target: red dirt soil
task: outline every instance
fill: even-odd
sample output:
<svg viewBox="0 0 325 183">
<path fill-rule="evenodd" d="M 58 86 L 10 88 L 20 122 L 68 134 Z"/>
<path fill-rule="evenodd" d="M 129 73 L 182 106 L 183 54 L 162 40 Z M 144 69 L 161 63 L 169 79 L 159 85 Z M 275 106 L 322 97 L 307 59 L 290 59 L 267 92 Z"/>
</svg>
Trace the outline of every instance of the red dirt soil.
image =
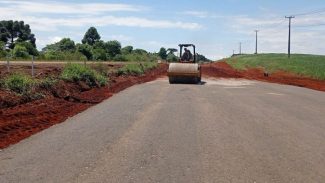
<svg viewBox="0 0 325 183">
<path fill-rule="evenodd" d="M 28 137 L 53 125 L 63 122 L 68 118 L 75 115 L 100 102 L 112 96 L 113 94 L 125 89 L 136 84 L 142 83 L 154 80 L 158 78 L 166 75 L 167 65 L 164 64 L 153 70 L 147 72 L 142 76 L 112 76 L 110 86 L 98 88 L 94 88 L 80 93 L 80 88 L 67 84 L 59 84 L 59 88 L 57 88 L 56 97 L 50 97 L 23 104 L 8 108 L 0 109 L 0 148 L 5 148 L 12 144 L 14 144 Z M 73 93 L 69 93 L 69 91 L 74 91 Z"/>
<path fill-rule="evenodd" d="M 229 65 L 225 62 L 218 62 L 216 63 L 207 64 L 202 66 L 202 71 L 203 75 L 211 77 L 234 78 L 241 78 L 257 80 L 275 83 L 291 85 L 308 88 L 321 91 L 325 91 L 325 81 L 318 80 L 310 78 L 299 76 L 281 71 L 270 74 L 268 77 L 264 76 L 264 73 L 262 69 L 251 69 L 240 71 L 234 69 Z"/>
</svg>

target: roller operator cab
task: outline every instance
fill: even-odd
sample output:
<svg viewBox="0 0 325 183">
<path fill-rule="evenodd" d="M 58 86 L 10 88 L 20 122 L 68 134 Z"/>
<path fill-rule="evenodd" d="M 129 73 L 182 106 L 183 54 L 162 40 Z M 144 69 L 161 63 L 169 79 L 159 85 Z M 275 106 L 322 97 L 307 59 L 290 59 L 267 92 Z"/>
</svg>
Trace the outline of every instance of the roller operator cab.
<svg viewBox="0 0 325 183">
<path fill-rule="evenodd" d="M 167 73 L 168 73 L 169 81 L 170 84 L 179 83 L 192 83 L 196 84 L 201 82 L 201 68 L 197 60 L 195 48 L 195 45 L 191 44 L 181 44 L 179 45 L 180 49 L 180 58 L 177 63 L 170 63 L 169 66 Z"/>
</svg>

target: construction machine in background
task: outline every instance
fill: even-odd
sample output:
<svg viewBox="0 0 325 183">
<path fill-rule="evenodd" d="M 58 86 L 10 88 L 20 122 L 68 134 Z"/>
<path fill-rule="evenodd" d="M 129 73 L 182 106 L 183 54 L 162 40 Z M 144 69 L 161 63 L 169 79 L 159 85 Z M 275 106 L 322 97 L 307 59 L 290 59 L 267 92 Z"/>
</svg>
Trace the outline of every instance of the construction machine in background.
<svg viewBox="0 0 325 183">
<path fill-rule="evenodd" d="M 180 49 L 180 58 L 178 62 L 176 63 L 170 63 L 169 66 L 167 73 L 169 78 L 169 82 L 170 84 L 179 83 L 192 83 L 196 84 L 201 82 L 201 68 L 197 60 L 195 49 L 195 45 L 191 44 L 181 44 L 179 45 Z M 193 54 L 188 50 L 186 49 L 191 46 L 193 50 Z M 183 55 L 183 47 L 186 51 Z"/>
</svg>

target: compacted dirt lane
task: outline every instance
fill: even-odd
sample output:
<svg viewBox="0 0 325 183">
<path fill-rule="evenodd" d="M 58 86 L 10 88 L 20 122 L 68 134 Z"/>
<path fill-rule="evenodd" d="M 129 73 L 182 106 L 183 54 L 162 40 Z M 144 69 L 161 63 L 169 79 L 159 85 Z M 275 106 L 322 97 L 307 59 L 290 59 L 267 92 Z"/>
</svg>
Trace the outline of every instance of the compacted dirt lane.
<svg viewBox="0 0 325 183">
<path fill-rule="evenodd" d="M 169 85 L 167 79 L 162 79 L 129 88 L 69 119 L 64 123 L 58 124 L 0 152 L 0 182 L 137 182 L 145 183 L 149 182 L 176 183 L 205 182 L 322 182 L 325 178 L 325 93 L 304 88 L 240 79 L 205 79 L 203 85 Z"/>
</svg>

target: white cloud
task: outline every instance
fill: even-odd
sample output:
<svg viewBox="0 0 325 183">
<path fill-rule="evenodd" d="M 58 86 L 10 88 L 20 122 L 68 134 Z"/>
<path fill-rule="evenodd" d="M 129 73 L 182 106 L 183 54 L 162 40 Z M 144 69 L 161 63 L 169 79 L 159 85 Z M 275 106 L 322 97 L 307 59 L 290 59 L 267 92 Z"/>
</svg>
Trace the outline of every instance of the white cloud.
<svg viewBox="0 0 325 183">
<path fill-rule="evenodd" d="M 52 44 L 60 41 L 61 39 L 62 41 L 62 37 L 56 36 L 52 37 L 41 38 L 37 39 L 36 42 L 38 48 L 42 48 L 49 44 Z"/>
<path fill-rule="evenodd" d="M 30 24 L 33 30 L 42 31 L 55 31 L 62 26 L 72 27 L 89 26 L 123 26 L 132 27 L 155 28 L 174 28 L 190 30 L 202 29 L 201 25 L 197 23 L 177 21 L 167 20 L 155 20 L 133 16 L 124 16 L 126 17 L 107 15 L 107 12 L 114 11 L 138 11 L 143 10 L 137 6 L 125 4 L 117 4 L 93 3 L 79 4 L 51 2 L 36 2 L 14 1 L 0 1 L 0 18 L 5 19 L 23 20 L 27 23 Z M 69 13 L 75 15 L 67 16 L 64 18 L 50 16 L 51 13 L 64 14 Z M 38 16 L 37 13 L 45 13 L 42 16 Z M 100 16 L 94 15 L 101 12 Z"/>
<path fill-rule="evenodd" d="M 142 11 L 148 8 L 145 7 L 126 4 L 101 3 L 68 3 L 48 1 L 39 2 L 17 1 L 0 1 L 0 5 L 1 4 L 7 8 L 14 9 L 19 12 L 30 13 L 34 13 L 57 14 L 96 14 L 105 12 L 128 11 L 134 12 L 138 11 Z"/>
<path fill-rule="evenodd" d="M 199 18 L 217 18 L 222 16 L 216 16 L 218 15 L 205 11 L 185 11 L 180 14 L 187 15 Z"/>
<path fill-rule="evenodd" d="M 113 16 L 91 17 L 69 18 L 58 18 L 40 17 L 42 18 L 31 16 L 27 16 L 13 15 L 10 19 L 20 20 L 24 20 L 26 23 L 30 24 L 33 30 L 44 31 L 55 31 L 61 26 L 73 27 L 90 26 L 94 25 L 99 26 L 124 26 L 131 27 L 154 28 L 175 28 L 191 30 L 197 30 L 202 28 L 201 24 L 195 23 L 191 23 L 178 21 L 160 20 L 152 20 L 144 18 L 134 17 L 121 17 Z"/>
</svg>

